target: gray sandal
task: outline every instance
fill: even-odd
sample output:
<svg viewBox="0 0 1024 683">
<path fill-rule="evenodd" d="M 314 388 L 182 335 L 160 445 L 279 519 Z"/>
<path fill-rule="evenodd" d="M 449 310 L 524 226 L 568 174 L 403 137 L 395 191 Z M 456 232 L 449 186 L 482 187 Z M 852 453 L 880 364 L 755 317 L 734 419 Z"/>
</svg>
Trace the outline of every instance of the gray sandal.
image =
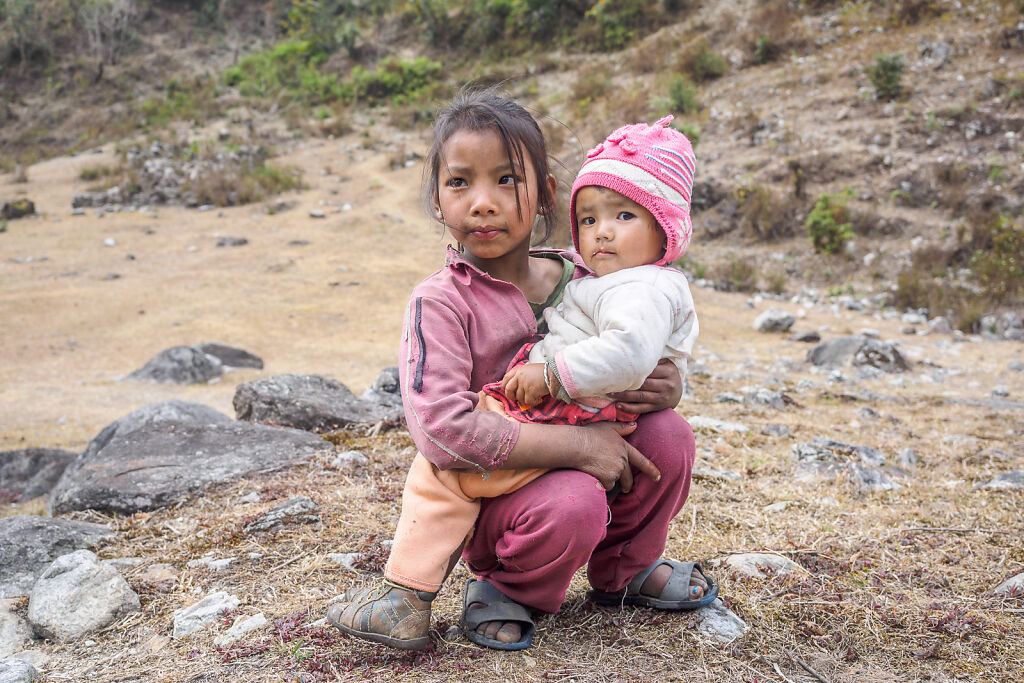
<svg viewBox="0 0 1024 683">
<path fill-rule="evenodd" d="M 628 605 L 667 610 L 694 610 L 706 606 L 715 600 L 719 590 L 718 583 L 705 573 L 698 562 L 683 562 L 667 559 L 660 559 L 636 575 L 624 590 L 613 593 L 593 589 L 588 594 L 588 598 L 596 604 L 605 606 L 620 605 Z M 649 596 L 641 593 L 641 586 L 654 570 L 665 563 L 672 568 L 672 574 L 659 596 Z M 708 583 L 708 588 L 704 595 L 699 598 L 691 598 L 690 577 L 695 569 Z"/>
<path fill-rule="evenodd" d="M 502 650 L 524 650 L 532 645 L 536 627 L 527 608 L 507 597 L 491 584 L 482 580 L 468 579 L 464 595 L 464 607 L 460 625 L 467 639 L 476 644 L 493 649 Z M 475 630 L 482 624 L 490 621 L 515 622 L 522 625 L 522 634 L 519 641 L 508 643 L 488 638 Z M 472 610 L 468 607 L 475 603 L 486 605 Z"/>
</svg>

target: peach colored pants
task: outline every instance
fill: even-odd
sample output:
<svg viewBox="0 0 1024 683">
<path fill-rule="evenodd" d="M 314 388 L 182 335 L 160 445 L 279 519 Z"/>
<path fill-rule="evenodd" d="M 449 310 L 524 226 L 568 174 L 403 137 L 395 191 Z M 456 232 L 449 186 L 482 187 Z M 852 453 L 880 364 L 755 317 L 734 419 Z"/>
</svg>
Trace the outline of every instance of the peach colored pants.
<svg viewBox="0 0 1024 683">
<path fill-rule="evenodd" d="M 452 555 L 461 550 L 471 536 L 480 508 L 480 499 L 497 497 L 517 490 L 549 471 L 545 469 L 496 470 L 486 474 L 453 470 L 440 470 L 417 452 L 410 469 L 402 494 L 402 509 L 384 574 L 388 578 L 403 585 L 420 590 L 437 592 L 446 577 Z M 501 401 L 482 393 L 477 408 L 507 414 Z"/>
</svg>

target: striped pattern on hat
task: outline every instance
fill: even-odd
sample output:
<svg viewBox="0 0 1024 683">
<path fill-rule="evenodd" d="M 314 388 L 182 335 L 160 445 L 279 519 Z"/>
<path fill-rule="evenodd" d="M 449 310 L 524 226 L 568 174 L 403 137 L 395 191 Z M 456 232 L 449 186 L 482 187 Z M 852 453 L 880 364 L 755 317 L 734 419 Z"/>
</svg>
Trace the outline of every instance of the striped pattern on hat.
<svg viewBox="0 0 1024 683">
<path fill-rule="evenodd" d="M 667 126 L 674 119 L 670 114 L 652 125 L 634 124 L 617 129 L 602 143 L 590 151 L 573 185 L 570 206 L 573 242 L 578 251 L 578 228 L 575 211 L 576 194 L 584 186 L 600 186 L 616 191 L 650 211 L 666 235 L 666 252 L 656 265 L 664 265 L 673 261 L 686 251 L 692 234 L 690 207 L 696 161 L 690 141 L 682 133 Z"/>
</svg>

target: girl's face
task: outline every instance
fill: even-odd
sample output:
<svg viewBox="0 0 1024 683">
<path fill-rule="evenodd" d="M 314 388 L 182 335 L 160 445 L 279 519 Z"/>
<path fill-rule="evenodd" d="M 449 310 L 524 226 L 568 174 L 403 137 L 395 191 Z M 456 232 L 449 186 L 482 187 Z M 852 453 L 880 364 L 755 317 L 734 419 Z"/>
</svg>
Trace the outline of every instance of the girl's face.
<svg viewBox="0 0 1024 683">
<path fill-rule="evenodd" d="M 500 136 L 493 130 L 474 131 L 465 129 L 454 132 L 443 146 L 438 174 L 438 195 L 435 208 L 438 218 L 445 224 L 452 235 L 465 249 L 470 260 L 478 265 L 497 259 L 523 257 L 528 254 L 532 229 L 537 210 L 538 187 L 535 169 L 528 155 L 523 152 L 523 168 L 513 168 Z M 554 190 L 554 178 L 549 176 L 548 181 Z"/>
</svg>

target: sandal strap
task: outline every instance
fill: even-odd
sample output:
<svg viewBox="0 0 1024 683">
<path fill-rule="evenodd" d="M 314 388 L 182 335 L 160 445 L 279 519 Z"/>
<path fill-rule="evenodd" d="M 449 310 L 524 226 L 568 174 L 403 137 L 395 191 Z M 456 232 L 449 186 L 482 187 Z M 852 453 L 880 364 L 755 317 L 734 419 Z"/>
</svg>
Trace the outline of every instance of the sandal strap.
<svg viewBox="0 0 1024 683">
<path fill-rule="evenodd" d="M 481 608 L 467 610 L 464 619 L 465 626 L 474 630 L 483 623 L 494 621 L 506 622 L 510 621 L 525 624 L 529 627 L 534 625 L 531 616 L 523 606 L 517 603 L 510 601 L 495 604 L 491 604 Z"/>
</svg>

